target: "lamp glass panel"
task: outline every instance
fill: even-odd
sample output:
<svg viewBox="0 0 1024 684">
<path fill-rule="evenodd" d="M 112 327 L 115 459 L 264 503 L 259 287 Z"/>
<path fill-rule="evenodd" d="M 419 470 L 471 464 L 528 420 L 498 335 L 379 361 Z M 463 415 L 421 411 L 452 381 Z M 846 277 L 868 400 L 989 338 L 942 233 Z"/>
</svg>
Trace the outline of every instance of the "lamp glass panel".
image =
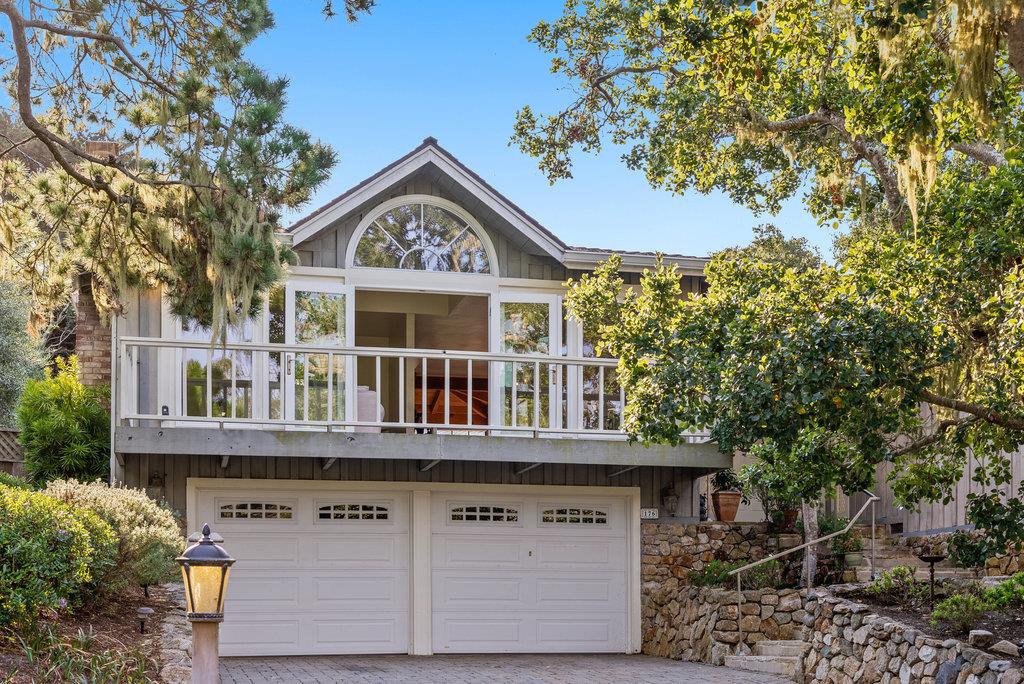
<svg viewBox="0 0 1024 684">
<path fill-rule="evenodd" d="M 212 614 L 221 613 L 223 608 L 222 585 L 221 578 L 224 574 L 224 587 L 226 587 L 228 568 L 217 566 L 190 566 L 187 571 L 183 567 L 183 577 L 185 582 L 189 583 L 190 590 L 186 594 L 188 600 L 187 611 L 191 613 Z"/>
</svg>

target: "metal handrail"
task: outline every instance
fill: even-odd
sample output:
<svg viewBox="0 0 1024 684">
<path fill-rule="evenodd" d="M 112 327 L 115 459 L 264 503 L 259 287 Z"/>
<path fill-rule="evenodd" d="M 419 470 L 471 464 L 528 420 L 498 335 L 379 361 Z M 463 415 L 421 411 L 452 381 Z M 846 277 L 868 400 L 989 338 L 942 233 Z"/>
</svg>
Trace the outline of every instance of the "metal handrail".
<svg viewBox="0 0 1024 684">
<path fill-rule="evenodd" d="M 737 629 L 740 635 L 741 644 L 743 633 L 739 625 L 742 614 L 743 595 L 741 583 L 741 574 L 750 569 L 802 550 L 814 545 L 847 533 L 852 529 L 868 507 L 871 506 L 871 534 L 872 544 L 869 564 L 870 576 L 874 577 L 875 567 L 876 535 L 875 503 L 882 499 L 868 490 L 863 491 L 869 497 L 844 528 L 824 536 L 813 539 L 800 545 L 747 564 L 728 573 L 728 575 L 736 577 L 737 587 Z"/>
</svg>

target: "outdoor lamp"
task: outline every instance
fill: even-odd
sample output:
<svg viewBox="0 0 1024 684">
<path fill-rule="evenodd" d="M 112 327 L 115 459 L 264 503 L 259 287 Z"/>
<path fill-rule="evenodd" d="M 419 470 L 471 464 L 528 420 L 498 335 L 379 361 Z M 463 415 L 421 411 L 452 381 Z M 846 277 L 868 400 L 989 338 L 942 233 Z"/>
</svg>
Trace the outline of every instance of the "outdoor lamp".
<svg viewBox="0 0 1024 684">
<path fill-rule="evenodd" d="M 192 622 L 222 622 L 224 617 L 224 603 L 230 567 L 235 561 L 225 550 L 211 539 L 211 531 L 208 524 L 204 524 L 200 540 L 187 548 L 177 560 L 181 566 L 186 595 L 186 610 L 188 620 Z"/>
</svg>

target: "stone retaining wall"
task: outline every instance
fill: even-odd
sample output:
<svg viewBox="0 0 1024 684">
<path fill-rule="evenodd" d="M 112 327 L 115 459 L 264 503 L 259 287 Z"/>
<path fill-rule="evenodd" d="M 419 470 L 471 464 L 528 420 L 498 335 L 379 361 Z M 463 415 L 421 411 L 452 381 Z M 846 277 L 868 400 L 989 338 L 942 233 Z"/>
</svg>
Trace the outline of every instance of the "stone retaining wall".
<svg viewBox="0 0 1024 684">
<path fill-rule="evenodd" d="M 738 592 L 715 588 L 688 587 L 673 577 L 657 590 L 649 589 L 646 609 L 652 613 L 645 623 L 643 652 L 647 654 L 720 665 L 728 654 L 748 655 L 756 643 L 763 640 L 801 640 L 811 646 L 798 667 L 797 682 L 843 684 L 1024 684 L 1024 672 L 1016 664 L 953 639 L 943 640 L 932 638 L 904 624 L 872 613 L 868 606 L 844 599 L 824 590 L 766 590 L 743 591 L 743 602 L 737 606 Z"/>
<path fill-rule="evenodd" d="M 642 524 L 641 577 L 643 582 L 666 580 L 670 578 L 685 579 L 690 570 L 701 570 L 711 560 L 739 561 L 756 560 L 772 554 L 777 550 L 777 539 L 770 535 L 766 524 L 735 524 L 715 522 L 686 524 L 669 519 L 658 520 Z"/>
<path fill-rule="evenodd" d="M 918 556 L 925 552 L 934 553 L 948 554 L 948 542 L 953 533 L 940 533 L 932 535 L 902 536 L 893 538 L 893 546 L 898 549 L 905 549 L 914 556 Z M 1007 554 L 987 559 L 985 570 L 985 576 L 1006 576 L 1024 570 L 1024 553 L 1015 553 L 1010 550 Z"/>
</svg>

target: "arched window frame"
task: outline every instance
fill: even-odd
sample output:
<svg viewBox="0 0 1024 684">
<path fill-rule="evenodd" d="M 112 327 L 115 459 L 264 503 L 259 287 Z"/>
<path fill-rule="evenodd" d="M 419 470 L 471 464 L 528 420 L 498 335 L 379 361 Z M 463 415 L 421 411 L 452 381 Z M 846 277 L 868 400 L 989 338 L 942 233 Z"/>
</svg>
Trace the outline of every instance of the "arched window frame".
<svg viewBox="0 0 1024 684">
<path fill-rule="evenodd" d="M 383 272 L 404 272 L 412 274 L 428 273 L 449 275 L 457 277 L 473 276 L 478 277 L 497 277 L 499 269 L 496 251 L 490 237 L 479 222 L 470 214 L 453 202 L 431 195 L 415 194 L 399 196 L 376 206 L 364 216 L 353 233 L 346 250 L 345 264 L 347 268 Z M 489 269 L 489 273 L 463 273 L 440 271 L 425 271 L 410 269 L 363 266 L 355 264 L 356 251 L 359 243 L 370 226 L 383 214 L 397 207 L 408 204 L 428 204 L 449 211 L 465 222 L 474 232 L 483 246 L 487 256 Z"/>
</svg>

